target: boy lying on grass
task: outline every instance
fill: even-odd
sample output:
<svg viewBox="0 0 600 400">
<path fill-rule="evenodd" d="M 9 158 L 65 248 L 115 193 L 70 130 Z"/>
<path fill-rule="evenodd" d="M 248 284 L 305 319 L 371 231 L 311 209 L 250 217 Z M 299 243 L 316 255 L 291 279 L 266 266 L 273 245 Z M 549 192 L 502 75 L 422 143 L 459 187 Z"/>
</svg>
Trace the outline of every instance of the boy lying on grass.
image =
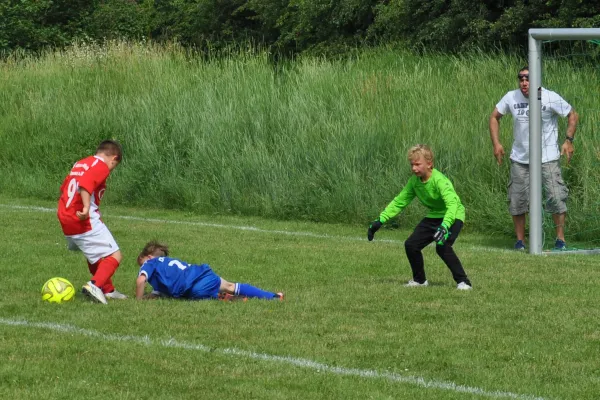
<svg viewBox="0 0 600 400">
<path fill-rule="evenodd" d="M 145 298 L 168 297 L 198 300 L 218 298 L 228 300 L 239 297 L 244 298 L 255 298 L 273 300 L 283 300 L 285 294 L 265 291 L 249 284 L 228 282 L 219 276 L 206 264 L 190 264 L 179 259 L 169 257 L 169 250 L 167 245 L 154 241 L 150 241 L 144 247 L 137 260 L 140 270 L 136 283 L 136 299 L 140 300 Z M 153 292 L 145 296 L 144 291 L 147 283 L 153 288 Z"/>
</svg>

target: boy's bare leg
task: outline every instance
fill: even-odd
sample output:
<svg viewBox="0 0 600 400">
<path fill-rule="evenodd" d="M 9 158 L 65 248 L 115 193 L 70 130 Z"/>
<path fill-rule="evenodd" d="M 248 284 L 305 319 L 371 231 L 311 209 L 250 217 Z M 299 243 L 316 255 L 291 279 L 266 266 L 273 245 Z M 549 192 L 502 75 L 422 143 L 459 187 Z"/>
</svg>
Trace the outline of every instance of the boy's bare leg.
<svg viewBox="0 0 600 400">
<path fill-rule="evenodd" d="M 224 301 L 233 301 L 237 299 L 241 299 L 241 297 L 236 296 L 235 293 L 235 283 L 232 283 L 225 280 L 221 278 L 221 286 L 220 284 L 218 299 Z"/>
<path fill-rule="evenodd" d="M 283 300 L 283 293 L 277 293 L 269 292 L 248 284 L 242 283 L 231 283 L 221 278 L 221 282 L 219 292 L 226 295 L 219 297 L 225 300 L 229 300 L 235 298 L 240 298 L 245 299 L 249 298 L 272 299 L 278 299 Z"/>
<path fill-rule="evenodd" d="M 221 284 L 219 290 L 220 293 L 224 293 L 233 294 L 235 293 L 235 283 L 232 283 L 225 280 L 221 278 Z"/>
</svg>

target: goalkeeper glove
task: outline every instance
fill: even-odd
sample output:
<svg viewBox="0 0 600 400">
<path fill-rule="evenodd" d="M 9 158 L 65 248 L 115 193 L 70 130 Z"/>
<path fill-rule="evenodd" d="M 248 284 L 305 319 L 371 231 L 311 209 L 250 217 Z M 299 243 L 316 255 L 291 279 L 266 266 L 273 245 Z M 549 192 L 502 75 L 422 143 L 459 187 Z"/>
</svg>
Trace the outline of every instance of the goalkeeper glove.
<svg viewBox="0 0 600 400">
<path fill-rule="evenodd" d="M 434 241 L 436 241 L 438 245 L 443 246 L 449 237 L 450 233 L 448 229 L 444 223 L 442 223 L 437 229 L 433 236 Z"/>
<path fill-rule="evenodd" d="M 381 228 L 382 224 L 379 219 L 378 219 L 374 221 L 370 223 L 370 224 L 367 235 L 368 241 L 372 241 L 374 238 L 374 236 L 375 232 Z"/>
</svg>

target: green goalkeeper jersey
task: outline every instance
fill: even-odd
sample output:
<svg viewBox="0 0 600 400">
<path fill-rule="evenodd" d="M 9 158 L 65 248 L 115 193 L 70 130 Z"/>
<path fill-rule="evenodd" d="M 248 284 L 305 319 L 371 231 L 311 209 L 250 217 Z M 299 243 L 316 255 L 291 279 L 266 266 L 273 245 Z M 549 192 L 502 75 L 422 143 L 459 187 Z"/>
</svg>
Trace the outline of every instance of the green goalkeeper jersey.
<svg viewBox="0 0 600 400">
<path fill-rule="evenodd" d="M 418 198 L 423 205 L 429 209 L 428 218 L 443 218 L 443 223 L 448 227 L 452 226 L 456 219 L 465 222 L 465 209 L 450 180 L 439 171 L 434 168 L 430 177 L 426 182 L 422 182 L 419 177 L 413 175 L 409 180 L 402 190 L 390 203 L 380 215 L 379 219 L 383 223 L 397 215 L 416 197 Z"/>
</svg>

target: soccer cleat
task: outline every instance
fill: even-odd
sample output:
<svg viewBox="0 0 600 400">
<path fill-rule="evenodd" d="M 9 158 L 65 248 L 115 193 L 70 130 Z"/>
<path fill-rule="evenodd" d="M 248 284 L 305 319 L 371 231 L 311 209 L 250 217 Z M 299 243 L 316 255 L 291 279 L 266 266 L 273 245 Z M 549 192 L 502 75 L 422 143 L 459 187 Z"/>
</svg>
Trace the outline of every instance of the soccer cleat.
<svg viewBox="0 0 600 400">
<path fill-rule="evenodd" d="M 276 293 L 276 294 L 274 298 L 275 300 L 284 301 L 284 294 L 283 292 L 280 292 Z"/>
<path fill-rule="evenodd" d="M 468 284 L 465 282 L 459 282 L 457 286 L 457 290 L 472 290 L 472 286 Z"/>
<path fill-rule="evenodd" d="M 120 292 L 115 289 L 111 292 L 107 293 L 105 293 L 105 297 L 110 299 L 114 299 L 123 300 L 128 298 L 129 297 Z"/>
<path fill-rule="evenodd" d="M 86 295 L 92 299 L 100 303 L 104 304 L 108 304 L 105 296 L 101 289 L 93 284 L 90 280 L 89 282 L 88 282 L 84 285 L 82 289 L 82 293 Z"/>
<path fill-rule="evenodd" d="M 428 281 L 426 280 L 425 282 L 421 283 L 415 281 L 411 279 L 403 286 L 408 287 L 424 287 L 429 285 Z"/>
<path fill-rule="evenodd" d="M 222 301 L 229 302 L 234 300 L 235 296 L 231 294 L 223 292 L 220 292 L 218 295 L 218 300 Z"/>
<path fill-rule="evenodd" d="M 525 251 L 525 246 L 523 241 L 521 240 L 517 240 L 514 246 L 514 249 L 518 251 Z"/>
<path fill-rule="evenodd" d="M 565 250 L 567 249 L 566 244 L 566 242 L 562 240 L 558 239 L 556 239 L 554 250 Z"/>
<path fill-rule="evenodd" d="M 218 294 L 217 298 L 218 300 L 226 302 L 241 301 L 245 302 L 248 301 L 248 297 L 244 296 L 239 296 L 223 292 L 222 292 Z"/>
</svg>

